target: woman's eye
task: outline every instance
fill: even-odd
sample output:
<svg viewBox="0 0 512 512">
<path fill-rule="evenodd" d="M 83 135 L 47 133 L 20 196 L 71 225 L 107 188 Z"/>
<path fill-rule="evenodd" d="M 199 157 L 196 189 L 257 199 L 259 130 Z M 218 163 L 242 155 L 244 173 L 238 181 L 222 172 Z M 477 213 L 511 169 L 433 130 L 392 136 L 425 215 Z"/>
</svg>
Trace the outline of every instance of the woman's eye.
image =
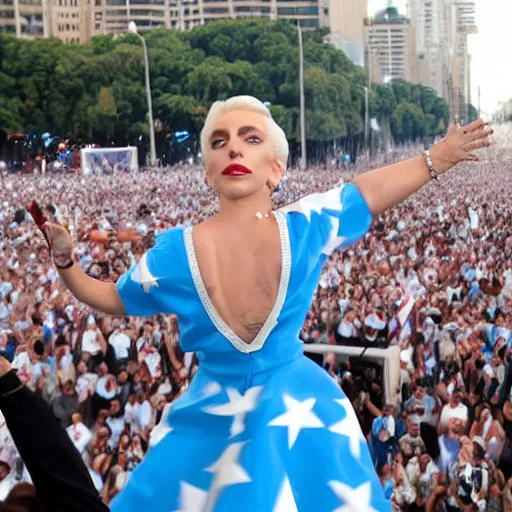
<svg viewBox="0 0 512 512">
<path fill-rule="evenodd" d="M 213 149 L 215 149 L 221 147 L 224 142 L 224 140 L 222 139 L 215 139 L 217 140 L 213 140 L 211 144 Z"/>
</svg>

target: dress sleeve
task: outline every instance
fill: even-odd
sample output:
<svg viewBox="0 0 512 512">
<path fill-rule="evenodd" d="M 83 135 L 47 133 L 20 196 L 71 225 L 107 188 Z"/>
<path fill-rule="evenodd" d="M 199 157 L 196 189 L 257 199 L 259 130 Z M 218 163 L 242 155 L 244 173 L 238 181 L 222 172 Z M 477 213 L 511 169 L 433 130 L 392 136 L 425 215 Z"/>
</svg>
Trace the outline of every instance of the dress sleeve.
<svg viewBox="0 0 512 512">
<path fill-rule="evenodd" d="M 301 236 L 307 238 L 307 242 L 311 251 L 316 251 L 318 255 L 328 257 L 337 249 L 347 247 L 362 238 L 368 231 L 372 222 L 372 214 L 365 200 L 357 187 L 353 184 L 345 184 L 324 193 L 318 193 L 307 196 L 292 204 L 281 208 L 285 213 L 294 212 L 301 213 L 303 226 Z"/>
<path fill-rule="evenodd" d="M 177 229 L 171 229 L 157 236 L 155 245 L 142 256 L 136 265 L 118 279 L 116 284 L 117 290 L 125 308 L 126 316 L 151 316 L 161 313 L 166 313 L 169 308 L 168 299 L 164 294 L 162 288 L 168 273 L 170 263 L 176 250 L 177 236 Z"/>
</svg>

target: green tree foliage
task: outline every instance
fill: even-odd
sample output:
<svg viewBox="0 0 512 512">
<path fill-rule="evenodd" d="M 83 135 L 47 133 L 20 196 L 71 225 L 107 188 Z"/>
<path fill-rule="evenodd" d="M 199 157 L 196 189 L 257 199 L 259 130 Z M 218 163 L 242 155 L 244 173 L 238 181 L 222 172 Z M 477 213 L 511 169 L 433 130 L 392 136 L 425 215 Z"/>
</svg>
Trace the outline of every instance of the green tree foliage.
<svg viewBox="0 0 512 512">
<path fill-rule="evenodd" d="M 41 132 L 48 131 L 66 137 L 103 143 L 128 144 L 147 134 L 147 108 L 144 77 L 144 56 L 140 38 L 126 32 L 117 37 L 97 36 L 87 45 L 67 45 L 56 39 L 22 40 L 6 35 L 0 35 L 0 130 L 7 132 L 20 130 Z M 293 144 L 300 142 L 298 36 L 295 25 L 282 21 L 249 20 L 245 21 L 224 20 L 182 33 L 163 29 L 147 32 L 145 36 L 149 53 L 154 114 L 161 130 L 167 133 L 185 129 L 197 138 L 209 107 L 214 101 L 241 94 L 252 95 L 271 104 L 271 111 Z M 321 144 L 351 138 L 362 140 L 364 127 L 366 73 L 355 65 L 341 52 L 324 42 L 326 30 L 304 32 L 306 118 L 308 141 Z M 435 134 L 449 125 L 448 105 L 430 89 L 400 81 L 387 86 L 373 86 L 370 97 L 370 115 L 389 127 L 398 142 Z"/>
</svg>

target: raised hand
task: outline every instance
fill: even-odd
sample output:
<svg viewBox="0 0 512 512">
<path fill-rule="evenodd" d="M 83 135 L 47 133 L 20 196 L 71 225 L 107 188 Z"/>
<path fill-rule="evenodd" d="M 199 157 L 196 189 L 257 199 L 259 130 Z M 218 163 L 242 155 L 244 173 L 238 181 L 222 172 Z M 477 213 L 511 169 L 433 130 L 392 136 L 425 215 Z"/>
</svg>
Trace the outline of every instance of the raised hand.
<svg viewBox="0 0 512 512">
<path fill-rule="evenodd" d="M 478 161 L 478 158 L 474 151 L 490 146 L 491 142 L 489 136 L 494 133 L 483 120 L 479 119 L 465 126 L 458 124 L 451 124 L 445 137 L 440 143 L 435 145 L 435 153 L 433 148 L 432 152 L 435 156 L 434 166 L 437 172 L 442 173 L 459 163 L 463 161 Z"/>
</svg>

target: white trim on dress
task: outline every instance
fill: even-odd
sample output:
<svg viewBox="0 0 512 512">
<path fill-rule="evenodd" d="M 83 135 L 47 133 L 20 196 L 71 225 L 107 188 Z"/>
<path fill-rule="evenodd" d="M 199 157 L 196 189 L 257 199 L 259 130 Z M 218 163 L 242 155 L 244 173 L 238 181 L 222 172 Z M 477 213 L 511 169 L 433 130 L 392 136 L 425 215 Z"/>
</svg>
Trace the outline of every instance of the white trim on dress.
<svg viewBox="0 0 512 512">
<path fill-rule="evenodd" d="M 192 235 L 193 227 L 189 226 L 184 229 L 184 241 L 188 261 L 195 287 L 203 306 L 215 327 L 238 351 L 245 353 L 250 353 L 261 349 L 275 326 L 285 301 L 291 272 L 291 250 L 286 216 L 285 212 L 273 211 L 278 225 L 281 245 L 281 277 L 275 304 L 259 332 L 251 343 L 244 342 L 224 321 L 218 313 L 209 296 L 200 271 Z"/>
</svg>

